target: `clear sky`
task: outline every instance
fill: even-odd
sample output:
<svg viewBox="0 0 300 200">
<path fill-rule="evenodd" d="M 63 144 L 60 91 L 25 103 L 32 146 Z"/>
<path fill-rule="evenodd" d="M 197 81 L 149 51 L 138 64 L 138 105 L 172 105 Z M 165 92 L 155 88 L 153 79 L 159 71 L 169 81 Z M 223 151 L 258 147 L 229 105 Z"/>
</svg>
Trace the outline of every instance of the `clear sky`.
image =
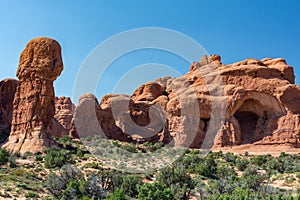
<svg viewBox="0 0 300 200">
<path fill-rule="evenodd" d="M 296 83 L 300 85 L 300 0 L 221 0 L 217 1 L 209 0 L 205 1 L 199 0 L 180 1 L 174 0 L 147 0 L 73 1 L 62 0 L 42 1 L 32 0 L 22 1 L 9 0 L 11 1 L 1 1 L 0 12 L 0 79 L 10 77 L 15 78 L 15 74 L 18 64 L 19 56 L 28 41 L 36 37 L 45 36 L 55 38 L 62 45 L 64 64 L 64 70 L 59 78 L 55 82 L 56 96 L 72 96 L 74 80 L 81 65 L 91 50 L 107 38 L 117 33 L 131 29 L 145 27 L 161 27 L 175 30 L 185 34 L 194 39 L 205 48 L 208 53 L 221 55 L 223 63 L 228 64 L 248 58 L 282 57 L 286 59 L 288 64 L 294 67 L 296 78 Z M 176 68 L 180 74 L 187 72 L 190 64 L 164 52 L 156 51 L 144 51 L 130 55 L 116 63 L 105 81 L 99 83 L 96 95 L 99 99 L 105 93 L 112 92 L 115 85 L 122 77 L 122 68 L 128 70 L 142 64 L 151 62 L 158 63 Z"/>
</svg>

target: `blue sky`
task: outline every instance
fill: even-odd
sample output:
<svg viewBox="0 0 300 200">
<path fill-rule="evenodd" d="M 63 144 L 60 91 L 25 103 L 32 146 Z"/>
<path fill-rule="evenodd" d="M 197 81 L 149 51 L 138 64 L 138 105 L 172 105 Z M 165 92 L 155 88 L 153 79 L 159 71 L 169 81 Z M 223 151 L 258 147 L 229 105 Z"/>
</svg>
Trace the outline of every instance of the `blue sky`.
<svg viewBox="0 0 300 200">
<path fill-rule="evenodd" d="M 205 48 L 208 53 L 221 55 L 223 63 L 228 64 L 248 58 L 282 57 L 286 59 L 288 64 L 294 67 L 296 78 L 296 83 L 300 84 L 300 17 L 299 13 L 300 1 L 294 0 L 281 1 L 277 0 L 233 0 L 205 1 L 197 0 L 193 1 L 159 0 L 143 1 L 139 0 L 85 1 L 68 1 L 64 0 L 42 1 L 12 1 L 1 1 L 0 12 L 0 78 L 14 77 L 18 64 L 19 56 L 28 41 L 36 37 L 45 36 L 55 38 L 61 45 L 63 50 L 64 70 L 61 75 L 55 82 L 55 91 L 57 96 L 72 96 L 74 80 L 81 65 L 91 50 L 106 39 L 115 34 L 131 29 L 145 27 L 161 27 L 175 30 L 185 34 L 195 40 Z M 145 51 L 129 54 L 125 57 L 118 60 L 107 74 L 105 80 L 99 83 L 96 95 L 99 99 L 105 93 L 113 92 L 116 82 L 122 79 L 123 73 L 137 66 L 147 63 L 158 63 L 175 68 L 177 72 L 170 75 L 182 74 L 188 71 L 189 63 L 173 55 L 160 51 L 145 50 Z M 144 82 L 148 81 L 146 75 Z M 154 78 L 150 75 L 148 79 Z M 129 87 L 128 92 L 133 89 Z"/>
</svg>

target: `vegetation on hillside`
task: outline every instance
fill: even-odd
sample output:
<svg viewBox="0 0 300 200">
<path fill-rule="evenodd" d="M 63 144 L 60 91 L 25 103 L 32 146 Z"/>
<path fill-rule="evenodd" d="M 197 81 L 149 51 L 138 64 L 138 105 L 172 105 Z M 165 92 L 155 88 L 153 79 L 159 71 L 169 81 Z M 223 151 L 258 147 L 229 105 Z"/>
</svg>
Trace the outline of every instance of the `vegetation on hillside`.
<svg viewBox="0 0 300 200">
<path fill-rule="evenodd" d="M 158 170 L 139 174 L 131 174 L 124 170 L 118 170 L 105 167 L 100 158 L 92 157 L 81 143 L 76 143 L 65 137 L 58 141 L 63 148 L 52 148 L 39 155 L 34 155 L 27 153 L 21 156 L 17 154 L 11 155 L 4 149 L 0 149 L 0 198 L 10 199 L 23 197 L 29 199 L 80 199 L 84 200 L 101 199 L 117 200 L 134 199 L 151 200 L 194 199 L 221 200 L 264 199 L 268 200 L 283 199 L 295 200 L 300 199 L 300 156 L 282 153 L 278 158 L 270 155 L 236 155 L 232 153 L 210 152 L 205 156 L 198 150 L 186 150 L 177 161 Z M 143 144 L 135 144 L 121 143 L 117 141 L 107 141 L 112 145 L 134 154 L 146 154 L 163 148 L 162 144 L 153 145 L 149 143 Z"/>
</svg>

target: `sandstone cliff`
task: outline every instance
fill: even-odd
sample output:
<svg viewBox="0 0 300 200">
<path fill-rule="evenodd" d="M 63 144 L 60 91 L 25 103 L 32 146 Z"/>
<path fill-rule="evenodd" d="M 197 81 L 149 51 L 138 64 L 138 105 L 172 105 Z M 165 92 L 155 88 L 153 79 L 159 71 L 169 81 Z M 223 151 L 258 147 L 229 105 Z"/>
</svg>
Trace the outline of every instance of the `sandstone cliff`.
<svg viewBox="0 0 300 200">
<path fill-rule="evenodd" d="M 300 87 L 294 84 L 294 78 L 293 68 L 287 64 L 285 60 L 281 58 L 274 59 L 268 58 L 262 60 L 250 59 L 228 65 L 222 64 L 220 56 L 214 55 L 209 57 L 205 56 L 198 62 L 192 63 L 189 72 L 182 77 L 177 78 L 165 77 L 142 85 L 130 96 L 113 94 L 104 96 L 98 107 L 98 102 L 93 95 L 95 106 L 95 123 L 100 125 L 96 132 L 109 138 L 137 142 L 149 141 L 154 142 L 160 141 L 175 146 L 187 146 L 195 148 L 209 148 L 213 146 L 228 146 L 253 143 L 266 144 L 288 144 L 298 146 L 300 134 L 299 128 L 300 106 Z"/>
<path fill-rule="evenodd" d="M 55 114 L 53 120 L 52 118 L 52 123 L 50 129 L 50 135 L 53 137 L 61 137 L 67 135 L 69 135 L 69 133 L 71 126 L 71 122 L 73 118 L 73 113 L 75 110 L 75 105 L 74 105 L 69 97 L 55 97 Z"/>
<path fill-rule="evenodd" d="M 5 79 L 0 82 L 0 143 L 3 143 L 8 137 L 10 132 L 11 126 L 12 117 L 13 109 L 13 102 L 15 93 L 18 83 L 18 81 L 14 79 Z"/>
<path fill-rule="evenodd" d="M 76 108 L 68 97 L 54 97 L 53 82 L 60 74 L 63 69 L 60 45 L 54 40 L 47 38 L 38 38 L 29 42 L 21 55 L 17 75 L 20 80 L 6 79 L 0 82 L 0 136 L 5 140 L 11 130 L 8 142 L 3 146 L 12 152 L 39 152 L 51 146 L 52 142 L 51 137 L 60 137 L 66 135 L 76 138 L 98 135 L 104 138 L 114 139 L 131 142 L 162 142 L 169 145 L 179 147 L 204 148 L 231 146 L 246 144 L 289 144 L 295 147 L 300 147 L 300 87 L 294 84 L 295 78 L 292 67 L 288 65 L 284 59 L 280 58 L 273 59 L 267 58 L 261 60 L 249 59 L 229 65 L 222 64 L 220 55 L 203 56 L 200 61 L 191 64 L 189 72 L 182 77 L 175 78 L 165 77 L 141 85 L 130 95 L 109 94 L 102 97 L 100 103 L 93 94 L 86 94 L 81 97 Z"/>
</svg>

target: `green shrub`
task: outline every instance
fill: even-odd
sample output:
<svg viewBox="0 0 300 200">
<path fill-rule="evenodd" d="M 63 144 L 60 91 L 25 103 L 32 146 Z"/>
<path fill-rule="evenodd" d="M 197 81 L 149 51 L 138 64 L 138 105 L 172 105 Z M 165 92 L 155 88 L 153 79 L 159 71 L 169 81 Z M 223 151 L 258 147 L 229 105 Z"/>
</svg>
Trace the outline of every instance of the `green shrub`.
<svg viewBox="0 0 300 200">
<path fill-rule="evenodd" d="M 0 148 L 0 166 L 6 164 L 9 160 L 10 155 L 9 152 L 5 149 Z"/>
<path fill-rule="evenodd" d="M 220 165 L 222 166 L 217 167 L 217 177 L 220 178 L 228 179 L 228 177 L 234 177 L 234 179 L 237 175 L 233 167 L 231 167 L 225 164 Z"/>
<path fill-rule="evenodd" d="M 64 195 L 68 195 L 69 193 L 68 191 L 64 192 L 68 187 L 70 191 L 72 187 L 73 189 L 77 186 L 75 182 L 79 182 L 83 179 L 83 175 L 76 167 L 69 165 L 65 165 L 61 168 L 59 176 L 52 172 L 48 175 L 46 182 L 46 186 L 50 193 L 55 197 L 59 199 L 61 199 Z M 78 191 L 73 191 L 77 194 Z"/>
<path fill-rule="evenodd" d="M 183 165 L 178 163 L 168 167 L 166 167 L 162 169 L 161 170 L 157 177 L 157 181 L 166 186 L 169 188 L 172 188 L 172 191 L 176 199 L 187 199 L 191 196 L 191 192 L 195 187 L 196 183 L 195 182 L 187 172 Z"/>
<path fill-rule="evenodd" d="M 126 175 L 128 176 L 124 176 L 122 182 L 121 186 L 121 190 L 127 195 L 131 197 L 135 198 L 139 195 L 138 194 L 137 186 L 142 184 L 142 181 L 140 176 L 136 175 Z"/>
<path fill-rule="evenodd" d="M 31 191 L 28 191 L 25 195 L 26 198 L 39 198 L 40 197 L 39 194 L 36 193 Z"/>
<path fill-rule="evenodd" d="M 16 158 L 13 156 L 12 155 L 9 159 L 9 167 L 12 168 L 16 168 L 17 167 Z"/>
<path fill-rule="evenodd" d="M 82 167 L 82 169 L 88 168 L 97 169 L 101 169 L 101 166 L 96 162 L 87 162 L 89 163 L 85 163 Z"/>
<path fill-rule="evenodd" d="M 293 183 L 296 179 L 292 176 L 286 176 L 285 179 L 285 183 L 289 184 Z"/>
<path fill-rule="evenodd" d="M 157 182 L 153 182 L 155 183 L 146 183 L 142 185 L 138 185 L 138 199 L 149 200 L 171 200 L 175 199 L 172 190 L 161 183 Z"/>
<path fill-rule="evenodd" d="M 83 158 L 84 154 L 83 154 L 82 150 L 78 149 L 76 153 L 77 157 L 82 158 Z"/>
<path fill-rule="evenodd" d="M 36 161 L 43 161 L 43 156 L 39 155 L 38 154 L 35 158 Z"/>
<path fill-rule="evenodd" d="M 45 164 L 44 162 L 45 167 L 49 169 L 57 167 L 59 167 L 63 166 L 66 162 L 67 161 L 66 156 L 62 154 L 62 152 L 58 149 L 49 149 L 45 157 Z"/>
<path fill-rule="evenodd" d="M 251 189 L 255 191 L 259 191 L 262 185 L 262 184 L 266 179 L 267 178 L 265 174 L 262 174 L 258 172 L 258 168 L 256 167 L 248 167 L 244 172 L 242 175 L 241 180 L 243 186 L 247 189 Z"/>
<path fill-rule="evenodd" d="M 223 154 L 223 158 L 226 162 L 230 162 L 235 163 L 235 161 L 237 157 L 237 156 L 232 153 L 228 152 L 229 153 Z"/>
<path fill-rule="evenodd" d="M 243 171 L 246 169 L 249 164 L 249 161 L 247 159 L 243 158 L 238 158 L 240 159 L 236 159 L 236 166 L 238 170 Z"/>
<path fill-rule="evenodd" d="M 103 199 L 107 193 L 110 193 L 116 190 L 121 188 L 122 178 L 119 172 L 114 171 L 110 170 L 101 170 L 96 174 L 91 175 L 85 178 L 80 170 L 74 166 L 70 165 L 64 165 L 61 169 L 59 174 L 50 173 L 50 174 L 47 178 L 46 184 L 49 191 L 55 198 L 60 199 L 87 199 L 85 200 L 94 199 Z M 115 197 L 115 193 L 112 198 Z M 131 191 L 130 189 L 127 191 Z"/>
<path fill-rule="evenodd" d="M 34 155 L 30 152 L 26 152 L 22 155 L 22 159 L 26 159 L 31 156 Z"/>
<path fill-rule="evenodd" d="M 112 194 L 108 195 L 106 198 L 106 200 L 127 200 L 127 199 L 123 191 L 118 189 L 114 190 Z"/>
<path fill-rule="evenodd" d="M 203 163 L 204 159 L 199 156 L 199 154 L 190 153 L 184 156 L 180 159 L 179 158 L 178 162 L 182 163 L 187 170 L 191 173 L 195 173 L 196 169 L 195 171 L 197 165 L 199 165 L 199 163 Z"/>
<path fill-rule="evenodd" d="M 258 155 L 256 156 L 251 159 L 251 163 L 259 167 L 261 167 L 269 161 L 272 157 L 269 155 Z"/>
<path fill-rule="evenodd" d="M 113 145 L 117 147 L 121 147 L 121 146 L 117 140 L 116 140 L 112 142 Z"/>
<path fill-rule="evenodd" d="M 59 143 L 64 145 L 69 144 L 73 142 L 72 138 L 71 138 L 68 136 L 63 136 L 59 138 L 58 141 Z"/>
<path fill-rule="evenodd" d="M 136 147 L 133 145 L 128 144 L 125 148 L 125 150 L 132 153 L 136 153 L 137 151 Z"/>
<path fill-rule="evenodd" d="M 162 148 L 164 145 L 164 143 L 160 142 L 156 142 L 155 144 L 150 146 L 150 151 L 155 151 Z"/>
<path fill-rule="evenodd" d="M 195 171 L 201 175 L 207 177 L 214 178 L 217 170 L 217 165 L 215 161 L 211 156 L 207 156 L 204 161 L 203 163 L 200 163 L 196 166 Z"/>
<path fill-rule="evenodd" d="M 67 184 L 66 188 L 62 191 L 62 199 L 79 199 L 85 195 L 86 194 L 85 189 L 85 184 L 86 184 L 85 180 L 70 180 Z"/>
<path fill-rule="evenodd" d="M 296 177 L 297 177 L 299 184 L 300 182 L 300 173 L 297 173 Z"/>
</svg>

